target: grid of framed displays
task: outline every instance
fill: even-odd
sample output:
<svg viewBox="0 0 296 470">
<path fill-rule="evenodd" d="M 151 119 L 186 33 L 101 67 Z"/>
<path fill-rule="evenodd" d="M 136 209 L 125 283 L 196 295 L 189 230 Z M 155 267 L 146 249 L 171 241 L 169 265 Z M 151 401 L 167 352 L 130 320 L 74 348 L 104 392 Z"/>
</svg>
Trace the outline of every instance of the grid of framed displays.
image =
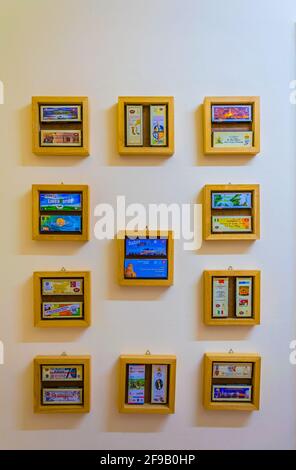
<svg viewBox="0 0 296 470">
<path fill-rule="evenodd" d="M 174 154 L 174 97 L 118 97 L 118 151 L 120 155 L 148 155 L 169 156 Z"/>
<path fill-rule="evenodd" d="M 211 353 L 206 353 L 204 357 L 204 405 L 206 409 L 219 410 L 240 410 L 251 411 L 259 409 L 260 395 L 260 376 L 261 358 L 257 354 Z"/>
<path fill-rule="evenodd" d="M 60 240 L 87 241 L 89 237 L 89 198 L 87 185 L 32 185 L 33 223 L 33 240 L 51 240 L 55 241 Z"/>
<path fill-rule="evenodd" d="M 260 271 L 248 270 L 216 270 L 214 271 L 204 271 L 204 320 L 205 324 L 218 326 L 237 325 L 244 325 L 248 326 L 260 324 Z"/>
<path fill-rule="evenodd" d="M 148 354 L 144 355 L 122 355 L 119 360 L 120 374 L 119 405 L 119 411 L 123 413 L 146 413 L 165 414 L 174 413 L 175 409 L 175 389 L 176 367 L 176 357 L 172 355 L 153 355 Z"/>
<path fill-rule="evenodd" d="M 142 231 L 134 232 L 129 230 L 118 233 L 119 262 L 118 279 L 120 285 L 129 286 L 169 286 L 173 284 L 174 264 L 174 241 L 172 231 Z"/>
<path fill-rule="evenodd" d="M 52 155 L 57 156 L 66 155 L 89 156 L 88 118 L 88 97 L 56 97 L 38 96 L 32 98 L 32 127 L 33 153 L 40 155 Z"/>
<path fill-rule="evenodd" d="M 204 114 L 204 153 L 208 155 L 254 155 L 260 152 L 260 113 L 259 109 L 260 105 L 259 97 L 240 97 L 205 97 L 203 106 Z"/>
<path fill-rule="evenodd" d="M 205 185 L 204 190 L 203 219 L 203 234 L 205 240 L 254 240 L 260 238 L 260 212 L 259 185 L 235 185 L 229 184 L 227 185 Z"/>
<path fill-rule="evenodd" d="M 37 356 L 34 360 L 34 411 L 37 413 L 86 413 L 90 411 L 90 356 Z"/>
<path fill-rule="evenodd" d="M 39 272 L 34 272 L 34 325 L 37 327 L 86 327 L 90 326 L 90 272 L 86 271 L 67 271 L 63 270 L 57 272 L 53 271 Z"/>
</svg>

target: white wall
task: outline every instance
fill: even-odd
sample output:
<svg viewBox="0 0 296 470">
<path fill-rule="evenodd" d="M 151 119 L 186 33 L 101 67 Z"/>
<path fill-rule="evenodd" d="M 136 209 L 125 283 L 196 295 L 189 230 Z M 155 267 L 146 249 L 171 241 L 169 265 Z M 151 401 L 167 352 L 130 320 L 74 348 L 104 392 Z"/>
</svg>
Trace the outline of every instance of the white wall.
<svg viewBox="0 0 296 470">
<path fill-rule="evenodd" d="M 295 336 L 295 137 L 294 107 L 289 102 L 289 81 L 295 78 L 295 0 L 256 0 L 152 0 L 0 0 L 0 79 L 5 83 L 5 104 L 0 106 L 1 178 L 1 284 L 0 337 L 5 347 L 5 365 L 0 367 L 0 448 L 49 448 L 145 449 L 295 448 L 295 367 L 289 364 L 289 343 Z M 114 242 L 92 240 L 84 245 L 72 243 L 35 242 L 31 240 L 31 203 L 30 188 L 32 183 L 57 183 L 61 182 L 90 184 L 92 209 L 99 202 L 114 203 L 117 195 L 126 195 L 128 202 L 196 202 L 205 183 L 261 183 L 261 240 L 252 244 L 208 242 L 197 252 L 183 252 L 181 241 L 176 243 L 175 286 L 169 289 L 127 289 L 116 286 Z M 178 356 L 176 414 L 171 416 L 120 415 L 117 411 L 116 360 L 121 353 L 143 353 L 148 348 L 154 353 L 174 353 Z M 31 151 L 30 102 L 32 95 L 88 95 L 91 108 L 91 157 L 84 159 L 34 156 Z M 261 95 L 262 152 L 255 158 L 203 157 L 201 150 L 201 103 L 205 95 L 250 95 Z M 175 95 L 176 154 L 170 159 L 118 157 L 116 150 L 116 102 L 119 95 Z M 86 416 L 35 415 L 32 410 L 32 359 L 39 354 L 58 354 L 64 351 L 77 354 L 90 353 L 93 359 L 92 412 Z M 91 269 L 93 277 L 93 326 L 86 331 L 56 330 L 44 331 L 33 327 L 32 292 L 32 271 L 59 269 L 62 265 L 69 269 Z M 225 351 L 259 352 L 263 356 L 261 410 L 253 413 L 204 411 L 201 404 L 202 381 L 200 367 L 204 351 Z M 254 328 L 206 328 L 202 322 L 202 296 L 200 279 L 204 269 L 222 269 L 231 264 L 237 269 L 262 268 L 262 325 Z"/>
</svg>

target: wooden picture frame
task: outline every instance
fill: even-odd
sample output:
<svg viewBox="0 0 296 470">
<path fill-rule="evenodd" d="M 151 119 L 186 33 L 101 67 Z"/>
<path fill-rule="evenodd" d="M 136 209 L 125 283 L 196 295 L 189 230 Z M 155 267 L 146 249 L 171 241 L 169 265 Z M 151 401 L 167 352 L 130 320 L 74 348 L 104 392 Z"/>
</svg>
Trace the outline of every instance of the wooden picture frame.
<svg viewBox="0 0 296 470">
<path fill-rule="evenodd" d="M 137 96 L 133 97 L 129 96 L 122 96 L 118 98 L 118 153 L 123 156 L 139 156 L 143 155 L 152 156 L 170 156 L 174 154 L 174 98 L 161 96 L 157 97 L 153 96 L 149 97 L 141 96 Z M 128 146 L 126 139 L 126 106 L 130 105 L 138 105 L 143 107 L 143 145 L 135 146 Z M 166 108 L 166 126 L 167 134 L 166 145 L 160 146 L 150 146 L 150 106 L 154 105 L 164 105 Z"/>
<path fill-rule="evenodd" d="M 258 154 L 260 151 L 260 98 L 257 96 L 238 96 L 232 97 L 226 96 L 216 97 L 205 97 L 203 105 L 204 155 L 247 155 L 252 156 Z M 230 122 L 216 123 L 212 122 L 212 105 L 250 105 L 252 108 L 252 120 L 250 123 L 242 122 Z M 230 132 L 234 129 L 248 132 L 251 131 L 253 140 L 251 146 L 243 147 L 214 147 L 212 138 L 214 130 L 219 131 L 219 128 Z"/>
<path fill-rule="evenodd" d="M 159 231 L 144 230 L 142 231 L 120 231 L 117 236 L 118 252 L 119 256 L 118 263 L 118 284 L 124 286 L 162 286 L 167 287 L 173 285 L 174 279 L 174 240 L 172 230 L 166 231 L 157 230 Z M 147 279 L 127 278 L 125 276 L 125 241 L 127 237 L 137 237 L 145 239 L 150 238 L 163 238 L 167 239 L 167 254 L 166 259 L 168 264 L 167 269 L 167 278 L 163 279 L 158 278 L 156 279 L 151 278 Z"/>
<path fill-rule="evenodd" d="M 32 150 L 35 155 L 70 156 L 89 156 L 89 136 L 88 113 L 88 98 L 84 96 L 77 97 L 69 96 L 34 96 L 32 99 Z M 79 122 L 55 121 L 44 123 L 41 119 L 41 106 L 62 106 L 79 105 L 81 108 L 81 118 Z M 78 130 L 81 135 L 81 139 L 82 141 L 80 146 L 42 146 L 40 134 L 42 130 L 46 130 L 50 131 L 59 130 L 69 131 L 74 130 Z"/>
<path fill-rule="evenodd" d="M 33 240 L 46 241 L 80 241 L 84 242 L 89 240 L 89 189 L 87 185 L 72 185 L 56 184 L 47 185 L 43 184 L 39 185 L 35 183 L 32 187 L 32 236 Z M 75 213 L 81 216 L 81 226 L 82 224 L 81 232 L 77 233 L 69 233 L 65 232 L 55 233 L 41 233 L 40 228 L 40 220 L 41 216 L 40 205 L 40 194 L 44 193 L 80 193 L 82 200 L 82 210 Z M 51 214 L 45 213 L 41 215 L 58 215 L 62 216 L 71 215 L 71 211 L 65 214 L 65 211 L 51 211 Z"/>
<path fill-rule="evenodd" d="M 91 323 L 91 273 L 88 271 L 69 271 L 63 270 L 61 271 L 50 271 L 34 272 L 33 276 L 34 298 L 34 326 L 47 328 L 56 327 L 89 327 Z M 46 301 L 49 303 L 60 303 L 79 302 L 81 305 L 81 318 L 52 318 L 46 319 L 42 317 L 43 305 Z M 42 290 L 43 282 L 47 280 L 54 280 L 56 279 L 65 280 L 78 279 L 82 281 L 82 294 L 76 295 L 63 294 L 55 295 L 46 295 Z"/>
<path fill-rule="evenodd" d="M 252 353 L 206 353 L 204 356 L 204 390 L 203 403 L 205 408 L 209 410 L 227 410 L 250 411 L 259 410 L 260 402 L 260 381 L 261 359 L 259 355 Z M 229 385 L 241 383 L 250 384 L 252 388 L 251 401 L 247 402 L 231 401 L 212 401 L 212 387 L 214 381 L 217 384 Z M 252 377 L 249 379 L 213 379 L 213 363 L 217 363 L 252 363 Z"/>
<path fill-rule="evenodd" d="M 34 413 L 88 413 L 90 410 L 90 375 L 91 359 L 89 355 L 73 356 L 62 355 L 60 356 L 37 356 L 34 360 Z M 74 379 L 58 380 L 44 380 L 42 374 L 43 368 L 48 366 L 54 366 L 61 367 L 74 366 L 82 367 L 83 375 L 81 380 Z M 59 389 L 62 391 L 68 388 L 78 390 L 82 399 L 80 403 L 75 404 L 71 403 L 65 404 L 44 404 L 44 389 L 49 390 L 53 389 L 53 391 Z"/>
<path fill-rule="evenodd" d="M 203 236 L 204 240 L 255 240 L 260 239 L 260 186 L 257 184 L 228 184 L 226 185 L 205 185 L 203 191 Z M 229 232 L 217 233 L 212 231 L 212 217 L 216 215 L 229 217 L 233 216 L 250 217 L 251 223 L 251 231 L 247 233 L 243 232 Z M 252 197 L 252 201 L 251 208 L 242 208 L 238 209 L 234 208 L 220 209 L 212 209 L 212 193 L 251 193 Z"/>
<path fill-rule="evenodd" d="M 119 412 L 124 413 L 164 414 L 171 414 L 175 412 L 175 398 L 176 376 L 176 356 L 172 355 L 154 355 L 147 354 L 143 355 L 121 355 L 119 359 L 119 375 L 120 379 L 119 386 Z M 149 397 L 149 390 L 151 386 L 151 369 L 152 365 L 167 365 L 168 375 L 167 380 L 167 403 L 163 404 L 154 404 L 146 400 L 146 392 L 145 393 L 145 404 L 128 404 L 127 401 L 128 376 L 127 369 L 129 365 L 145 365 L 145 371 L 147 370 L 148 377 L 145 376 L 145 391 L 147 391 Z M 149 369 L 150 371 L 150 380 L 149 377 Z"/>
<path fill-rule="evenodd" d="M 203 276 L 204 302 L 204 324 L 211 326 L 227 326 L 231 325 L 244 326 L 252 326 L 260 324 L 260 286 L 261 272 L 257 270 L 232 270 L 205 270 Z M 237 317 L 235 314 L 236 296 L 235 283 L 237 278 L 252 278 L 252 317 Z M 228 294 L 229 316 L 217 318 L 213 316 L 213 278 L 229 278 Z"/>
</svg>

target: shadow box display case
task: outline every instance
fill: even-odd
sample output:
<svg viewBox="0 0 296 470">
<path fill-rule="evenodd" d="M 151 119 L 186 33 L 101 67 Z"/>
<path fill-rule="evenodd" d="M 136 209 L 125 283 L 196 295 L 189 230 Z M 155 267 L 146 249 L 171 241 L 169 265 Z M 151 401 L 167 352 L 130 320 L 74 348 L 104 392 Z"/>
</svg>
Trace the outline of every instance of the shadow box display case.
<svg viewBox="0 0 296 470">
<path fill-rule="evenodd" d="M 118 97 L 118 151 L 120 155 L 138 155 L 171 156 L 174 152 L 174 97 L 131 97 Z"/>
<path fill-rule="evenodd" d="M 174 240 L 172 231 L 147 231 L 125 231 L 119 232 L 117 237 L 119 256 L 118 281 L 120 285 L 127 286 L 169 286 L 173 284 L 174 268 Z"/>
<path fill-rule="evenodd" d="M 145 355 L 121 355 L 119 361 L 120 382 L 119 389 L 119 411 L 122 413 L 140 413 L 169 414 L 175 412 L 175 392 L 176 370 L 176 357 L 172 355 L 152 355 L 146 353 Z"/>
<path fill-rule="evenodd" d="M 37 356 L 34 360 L 34 411 L 37 413 L 88 413 L 90 409 L 90 356 L 72 356 L 62 355 L 60 356 Z"/>
<path fill-rule="evenodd" d="M 48 155 L 59 156 L 63 155 L 74 156 L 89 156 L 89 150 L 88 108 L 88 97 L 36 96 L 32 98 L 32 133 L 33 153 L 40 155 Z"/>
<path fill-rule="evenodd" d="M 38 185 L 34 184 L 32 187 L 32 218 L 33 240 L 46 241 L 85 241 L 89 240 L 89 191 L 87 185 Z"/>
</svg>

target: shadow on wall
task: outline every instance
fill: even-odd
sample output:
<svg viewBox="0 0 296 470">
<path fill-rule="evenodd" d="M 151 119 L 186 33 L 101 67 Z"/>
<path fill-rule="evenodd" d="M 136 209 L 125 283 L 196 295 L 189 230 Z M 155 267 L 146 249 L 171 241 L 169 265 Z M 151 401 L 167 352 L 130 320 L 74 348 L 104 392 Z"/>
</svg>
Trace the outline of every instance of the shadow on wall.
<svg viewBox="0 0 296 470">
<path fill-rule="evenodd" d="M 23 430 L 66 430 L 77 429 L 81 426 L 82 422 L 86 417 L 84 414 L 66 414 L 51 413 L 43 415 L 43 414 L 34 413 L 33 408 L 33 360 L 30 365 L 25 369 L 19 379 L 18 391 L 19 395 L 17 402 L 20 409 L 17 414 L 20 418 L 19 428 Z"/>
<path fill-rule="evenodd" d="M 255 156 L 243 155 L 233 155 L 229 156 L 225 155 L 204 155 L 203 146 L 203 104 L 198 106 L 195 115 L 196 140 L 197 156 L 197 166 L 244 166 L 249 164 Z"/>
<path fill-rule="evenodd" d="M 21 161 L 21 165 L 26 166 L 53 167 L 64 167 L 78 165 L 84 158 L 88 158 L 90 157 L 72 156 L 63 156 L 45 155 L 39 156 L 32 153 L 32 114 L 31 105 L 28 105 L 20 109 L 19 116 L 19 124 L 20 148 L 18 149 Z"/>
<path fill-rule="evenodd" d="M 105 255 L 107 258 L 105 265 L 108 266 L 108 274 L 107 285 L 106 300 L 119 300 L 138 301 L 159 300 L 164 297 L 167 291 L 171 287 L 151 286 L 120 286 L 118 283 L 118 273 L 119 259 L 118 255 L 117 239 L 109 240 L 105 250 Z"/>
<path fill-rule="evenodd" d="M 118 154 L 117 145 L 117 104 L 116 104 L 106 110 L 106 120 L 107 124 L 106 131 L 107 153 L 107 160 L 106 164 L 109 166 L 126 166 L 136 167 L 163 166 L 169 159 L 174 157 L 164 156 L 121 156 Z"/>
<path fill-rule="evenodd" d="M 142 414 L 119 413 L 117 403 L 118 405 L 119 375 L 119 371 L 118 362 L 116 361 L 113 365 L 112 369 L 108 372 L 109 376 L 101 382 L 107 387 L 106 394 L 108 398 L 108 403 L 105 415 L 105 422 L 104 431 L 109 432 L 136 433 L 162 432 L 168 424 L 168 420 L 174 415 Z"/>
<path fill-rule="evenodd" d="M 20 200 L 18 222 L 18 233 L 22 235 L 19 238 L 20 242 L 18 254 L 25 255 L 66 256 L 72 256 L 87 243 L 71 241 L 46 241 L 32 240 L 32 194 L 31 189 L 26 192 Z"/>
<path fill-rule="evenodd" d="M 230 410 L 232 411 L 222 410 L 206 410 L 203 406 L 203 361 L 200 361 L 199 368 L 196 374 L 196 378 L 195 389 L 198 391 L 197 396 L 195 413 L 192 414 L 193 418 L 192 427 L 203 427 L 226 428 L 238 428 L 247 426 L 249 421 L 251 418 L 251 412 Z"/>
</svg>

